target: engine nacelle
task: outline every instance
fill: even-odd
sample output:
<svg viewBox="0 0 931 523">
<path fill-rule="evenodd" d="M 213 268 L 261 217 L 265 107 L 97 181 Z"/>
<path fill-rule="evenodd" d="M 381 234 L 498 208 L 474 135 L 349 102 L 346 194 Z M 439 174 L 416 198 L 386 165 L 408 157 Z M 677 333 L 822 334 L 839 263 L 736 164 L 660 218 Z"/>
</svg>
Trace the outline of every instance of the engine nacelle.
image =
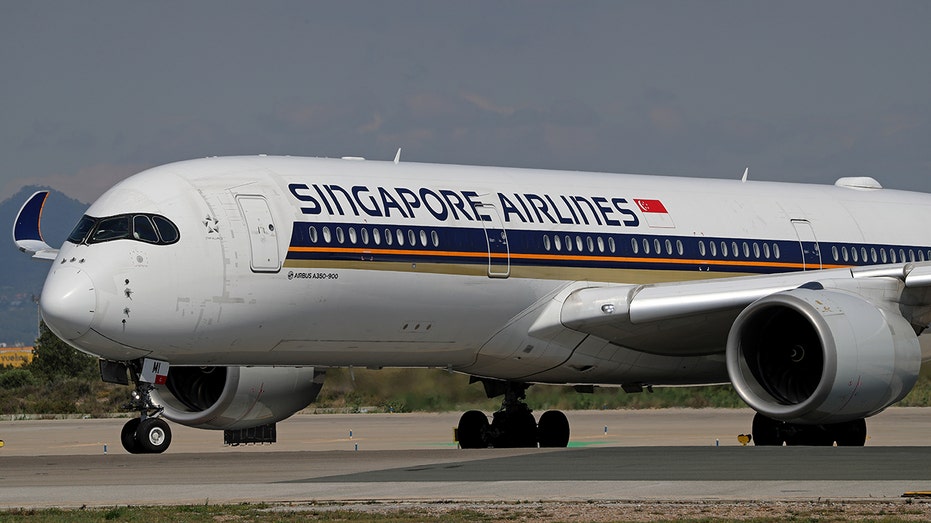
<svg viewBox="0 0 931 523">
<path fill-rule="evenodd" d="M 191 427 L 220 430 L 249 428 L 272 423 L 288 418 L 314 401 L 323 385 L 324 371 L 312 367 L 294 368 L 272 367 L 193 367 L 171 366 L 165 384 L 156 386 L 152 393 L 152 400 L 164 407 L 163 416 L 172 421 Z"/>
<path fill-rule="evenodd" d="M 871 416 L 903 398 L 917 382 L 921 361 L 921 351 L 915 331 L 901 315 L 884 311 L 860 296 L 844 291 L 800 288 L 767 296 L 748 306 L 733 323 L 727 342 L 727 367 L 730 378 L 739 395 L 753 409 L 770 418 L 801 424 L 821 424 L 838 423 Z"/>
</svg>

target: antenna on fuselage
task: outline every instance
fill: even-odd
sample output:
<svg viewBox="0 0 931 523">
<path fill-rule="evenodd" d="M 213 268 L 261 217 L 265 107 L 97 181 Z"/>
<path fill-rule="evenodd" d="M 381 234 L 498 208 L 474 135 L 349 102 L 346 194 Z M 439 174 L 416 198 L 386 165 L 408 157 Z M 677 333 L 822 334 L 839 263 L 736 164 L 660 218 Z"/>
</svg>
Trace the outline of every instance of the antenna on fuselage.
<svg viewBox="0 0 931 523">
<path fill-rule="evenodd" d="M 394 159 L 394 163 L 399 165 L 401 150 L 400 146 L 399 148 Z"/>
<path fill-rule="evenodd" d="M 741 179 L 741 182 L 746 182 L 748 178 L 749 171 L 749 167 L 746 167 Z"/>
</svg>

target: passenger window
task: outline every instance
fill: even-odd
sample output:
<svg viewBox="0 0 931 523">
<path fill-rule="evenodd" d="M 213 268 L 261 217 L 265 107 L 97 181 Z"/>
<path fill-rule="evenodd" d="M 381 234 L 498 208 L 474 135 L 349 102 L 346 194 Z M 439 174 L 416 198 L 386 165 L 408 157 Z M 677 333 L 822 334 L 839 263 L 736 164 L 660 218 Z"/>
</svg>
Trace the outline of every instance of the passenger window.
<svg viewBox="0 0 931 523">
<path fill-rule="evenodd" d="M 547 252 L 551 250 L 551 241 L 548 235 L 544 235 L 543 238 L 543 244 L 544 248 Z"/>
<path fill-rule="evenodd" d="M 579 252 L 583 252 L 583 241 L 581 237 L 580 236 L 576 236 L 576 243 L 577 249 Z"/>
<path fill-rule="evenodd" d="M 673 253 L 672 244 L 671 240 L 667 239 L 665 241 L 665 245 L 666 251 L 668 255 L 672 255 Z"/>
<path fill-rule="evenodd" d="M 594 252 L 594 244 L 593 240 L 589 235 L 586 239 L 586 241 L 587 247 L 589 252 Z"/>
<path fill-rule="evenodd" d="M 369 244 L 369 234 L 367 229 L 365 228 L 361 228 L 360 230 L 360 234 L 362 242 L 365 246 Z"/>
<path fill-rule="evenodd" d="M 381 241 L 381 237 L 380 232 L 377 228 L 373 228 L 372 235 L 373 240 L 376 245 L 380 245 Z"/>
<path fill-rule="evenodd" d="M 639 245 L 636 239 L 637 238 L 632 238 L 631 241 L 631 245 L 633 254 L 638 254 L 639 252 Z"/>
<path fill-rule="evenodd" d="M 728 257 L 728 250 L 726 242 L 722 241 L 720 244 L 721 249 L 722 257 Z"/>
<path fill-rule="evenodd" d="M 710 253 L 712 257 L 716 257 L 717 255 L 717 249 L 716 245 L 714 241 L 709 241 Z"/>
<path fill-rule="evenodd" d="M 834 261 L 839 261 L 839 253 L 838 249 L 836 245 L 832 246 L 832 254 Z"/>
<path fill-rule="evenodd" d="M 428 244 L 427 234 L 425 230 L 420 230 L 419 233 L 421 244 L 425 248 Z"/>
<path fill-rule="evenodd" d="M 344 232 L 343 231 L 341 227 L 336 227 L 336 237 L 339 244 L 343 244 L 345 240 Z"/>
<path fill-rule="evenodd" d="M 615 253 L 616 251 L 616 247 L 615 242 L 613 237 L 609 237 L 608 239 L 608 243 L 609 249 L 611 253 Z M 636 246 L 636 243 L 633 244 Z"/>
<path fill-rule="evenodd" d="M 150 243 L 159 243 L 159 237 L 154 226 L 148 216 L 142 215 L 133 216 L 133 236 L 135 239 Z"/>
<path fill-rule="evenodd" d="M 605 247 L 603 239 L 601 236 L 597 237 L 597 242 L 598 250 L 601 254 L 605 251 Z"/>
<path fill-rule="evenodd" d="M 440 241 L 439 243 L 439 238 L 438 233 L 434 230 L 432 231 L 431 232 L 431 236 L 432 242 L 434 247 L 439 247 Z"/>
<path fill-rule="evenodd" d="M 322 229 L 322 236 L 325 243 L 330 243 L 332 239 L 331 232 L 328 226 L 324 226 Z"/>
<path fill-rule="evenodd" d="M 554 235 L 553 240 L 555 249 L 558 251 L 561 251 L 561 241 L 559 236 L 558 235 Z"/>
<path fill-rule="evenodd" d="M 571 237 L 567 234 L 564 239 L 567 252 L 571 252 L 573 248 L 572 243 Z"/>
<path fill-rule="evenodd" d="M 775 258 L 775 259 L 779 259 L 781 255 L 780 250 L 778 244 L 773 243 L 773 254 Z"/>
<path fill-rule="evenodd" d="M 99 223 L 90 240 L 89 243 L 96 243 L 125 238 L 129 238 L 129 232 L 130 226 L 128 216 L 119 216 L 117 217 L 102 219 Z"/>
<path fill-rule="evenodd" d="M 316 228 L 314 226 L 310 226 L 308 230 L 308 235 L 311 242 L 312 243 L 316 243 L 318 239 L 318 236 Z"/>
<path fill-rule="evenodd" d="M 357 243 L 357 234 L 355 229 L 351 227 L 348 230 L 348 235 L 350 243 L 355 244 Z"/>
<path fill-rule="evenodd" d="M 396 230 L 396 235 L 397 243 L 399 246 L 403 246 L 405 240 L 403 232 L 401 229 L 397 229 L 399 230 Z"/>
<path fill-rule="evenodd" d="M 763 252 L 765 259 L 769 259 L 771 255 L 769 244 L 765 243 L 763 243 Z"/>
<path fill-rule="evenodd" d="M 680 239 L 676 241 L 677 252 L 679 256 L 685 255 L 684 254 L 684 248 L 683 243 Z"/>
<path fill-rule="evenodd" d="M 698 244 L 699 252 L 700 256 L 705 257 L 706 255 L 706 248 L 705 244 L 701 239 Z"/>
<path fill-rule="evenodd" d="M 761 258 L 760 257 L 760 248 L 758 243 L 754 242 L 753 247 L 754 257 L 757 259 Z"/>
<path fill-rule="evenodd" d="M 408 235 L 409 245 L 413 246 L 414 248 L 417 244 L 417 236 L 413 229 L 409 229 L 408 231 Z"/>
</svg>

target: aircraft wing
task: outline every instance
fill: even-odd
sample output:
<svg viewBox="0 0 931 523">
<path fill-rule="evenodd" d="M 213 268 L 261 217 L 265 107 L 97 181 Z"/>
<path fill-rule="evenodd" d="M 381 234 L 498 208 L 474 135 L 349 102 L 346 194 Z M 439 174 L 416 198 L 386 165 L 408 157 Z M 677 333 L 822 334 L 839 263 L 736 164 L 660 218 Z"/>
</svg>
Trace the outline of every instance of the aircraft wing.
<svg viewBox="0 0 931 523">
<path fill-rule="evenodd" d="M 770 295 L 803 287 L 818 289 L 839 288 L 858 294 L 871 301 L 890 300 L 899 303 L 907 289 L 920 289 L 931 286 L 931 263 L 926 262 L 837 269 L 644 285 L 618 285 L 586 286 L 554 299 L 543 311 L 530 329 L 529 335 L 542 339 L 552 338 L 558 330 L 566 328 L 596 336 L 622 346 L 648 353 L 679 356 L 723 353 L 731 326 L 741 311 L 754 302 Z M 915 318 L 918 322 L 919 311 L 913 311 Z"/>
<path fill-rule="evenodd" d="M 57 256 L 59 250 L 49 246 L 43 239 L 40 229 L 41 217 L 45 202 L 49 194 L 49 191 L 37 191 L 23 205 L 19 211 L 14 222 L 13 231 L 13 239 L 20 251 L 30 254 L 36 259 L 54 260 Z"/>
</svg>

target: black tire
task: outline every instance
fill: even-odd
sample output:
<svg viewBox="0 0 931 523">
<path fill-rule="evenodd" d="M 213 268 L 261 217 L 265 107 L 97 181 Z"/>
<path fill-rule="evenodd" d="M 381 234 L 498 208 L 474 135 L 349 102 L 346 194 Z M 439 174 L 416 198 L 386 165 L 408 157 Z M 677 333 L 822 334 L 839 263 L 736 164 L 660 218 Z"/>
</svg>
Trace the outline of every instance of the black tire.
<svg viewBox="0 0 931 523">
<path fill-rule="evenodd" d="M 540 418 L 537 430 L 537 435 L 540 447 L 567 447 L 570 434 L 570 428 L 568 420 L 564 413 L 560 411 L 552 410 L 543 413 Z"/>
<path fill-rule="evenodd" d="M 864 446 L 866 441 L 867 433 L 867 429 L 865 419 L 860 419 L 829 426 L 835 440 L 838 446 Z"/>
<path fill-rule="evenodd" d="M 121 431 L 121 441 L 122 445 L 126 451 L 132 454 L 138 454 L 143 452 L 143 451 L 136 436 L 136 432 L 140 424 L 141 420 L 140 418 L 133 418 L 126 422 Z"/>
<path fill-rule="evenodd" d="M 171 432 L 167 422 L 159 418 L 148 418 L 140 422 L 136 432 L 136 437 L 143 452 L 148 453 L 162 453 L 169 447 L 171 440 Z"/>
<path fill-rule="evenodd" d="M 489 447 L 484 437 L 488 430 L 489 424 L 487 416 L 480 411 L 472 410 L 464 413 L 460 418 L 457 430 L 457 435 L 460 447 L 464 449 L 485 448 Z"/>
<path fill-rule="evenodd" d="M 784 441 L 781 429 L 783 422 L 769 418 L 757 412 L 752 420 L 752 435 L 753 441 L 756 446 L 782 446 Z"/>
<path fill-rule="evenodd" d="M 530 410 L 518 410 L 513 412 L 500 412 L 495 413 L 493 422 L 490 430 L 495 436 L 491 444 L 494 448 L 537 448 L 537 424 Z"/>
<path fill-rule="evenodd" d="M 834 434 L 826 426 L 820 425 L 794 425 L 795 431 L 795 436 L 787 441 L 787 445 L 796 446 L 832 446 L 834 443 Z"/>
</svg>

